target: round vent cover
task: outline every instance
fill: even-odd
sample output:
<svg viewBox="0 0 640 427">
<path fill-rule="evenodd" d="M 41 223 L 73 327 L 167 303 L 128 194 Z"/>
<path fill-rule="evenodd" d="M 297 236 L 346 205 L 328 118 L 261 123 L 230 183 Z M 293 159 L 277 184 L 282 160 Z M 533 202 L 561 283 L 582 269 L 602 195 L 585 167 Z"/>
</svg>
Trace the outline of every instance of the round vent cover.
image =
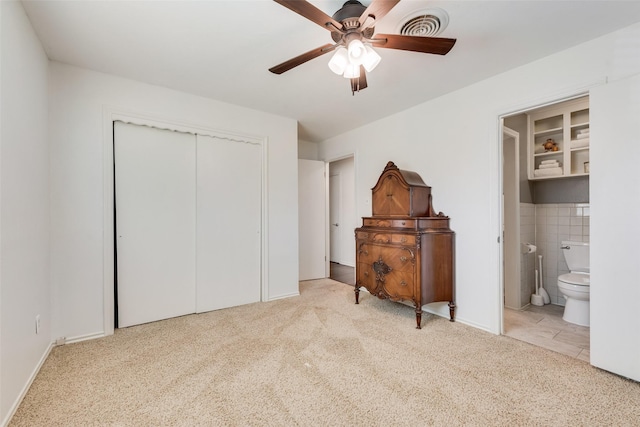
<svg viewBox="0 0 640 427">
<path fill-rule="evenodd" d="M 447 26 L 449 22 L 448 14 L 444 10 L 437 8 L 432 8 L 434 9 L 423 10 L 415 12 L 407 16 L 402 20 L 398 31 L 401 35 L 414 36 L 434 37 L 441 33 Z"/>
</svg>

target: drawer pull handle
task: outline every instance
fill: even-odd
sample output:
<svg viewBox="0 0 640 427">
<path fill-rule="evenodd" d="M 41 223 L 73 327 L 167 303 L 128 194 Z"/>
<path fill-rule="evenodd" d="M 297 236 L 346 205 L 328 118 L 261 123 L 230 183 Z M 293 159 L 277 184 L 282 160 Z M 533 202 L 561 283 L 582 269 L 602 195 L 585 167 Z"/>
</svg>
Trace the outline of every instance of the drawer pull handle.
<svg viewBox="0 0 640 427">
<path fill-rule="evenodd" d="M 401 281 L 400 284 L 402 286 L 407 286 L 407 283 L 405 281 Z"/>
<path fill-rule="evenodd" d="M 401 256 L 400 259 L 402 262 L 406 262 L 407 260 L 408 259 L 404 256 Z"/>
<path fill-rule="evenodd" d="M 402 225 L 406 225 L 406 222 L 404 221 L 402 221 Z"/>
<path fill-rule="evenodd" d="M 407 241 L 406 237 L 402 237 L 401 239 L 401 243 L 406 243 Z"/>
</svg>

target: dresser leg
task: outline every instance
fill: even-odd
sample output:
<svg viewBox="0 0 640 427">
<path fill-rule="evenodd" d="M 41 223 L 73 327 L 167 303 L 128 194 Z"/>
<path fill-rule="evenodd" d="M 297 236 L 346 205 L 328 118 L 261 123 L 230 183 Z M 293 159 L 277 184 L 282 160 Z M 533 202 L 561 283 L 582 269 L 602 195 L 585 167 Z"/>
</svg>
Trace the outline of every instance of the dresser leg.
<svg viewBox="0 0 640 427">
<path fill-rule="evenodd" d="M 359 304 L 359 286 L 356 285 L 354 290 L 355 294 L 355 304 Z"/>
<path fill-rule="evenodd" d="M 453 322 L 454 320 L 455 309 L 456 307 L 455 303 L 452 301 L 450 301 L 448 305 L 449 306 L 450 314 L 450 321 Z"/>
<path fill-rule="evenodd" d="M 422 311 L 421 307 L 416 307 L 416 321 L 417 325 L 416 327 L 417 329 L 421 329 L 421 323 Z"/>
</svg>

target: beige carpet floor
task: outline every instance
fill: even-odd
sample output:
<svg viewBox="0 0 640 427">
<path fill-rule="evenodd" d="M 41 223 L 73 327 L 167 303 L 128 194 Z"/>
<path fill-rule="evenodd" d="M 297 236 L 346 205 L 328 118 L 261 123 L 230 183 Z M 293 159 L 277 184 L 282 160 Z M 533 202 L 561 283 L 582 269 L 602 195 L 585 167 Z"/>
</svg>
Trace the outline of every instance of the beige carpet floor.
<svg viewBox="0 0 640 427">
<path fill-rule="evenodd" d="M 554 425 L 563 426 L 640 426 L 640 384 L 594 368 L 584 362 L 503 336 L 497 336 L 436 316 L 424 315 L 422 331 L 415 329 L 414 309 L 361 293 L 361 305 L 354 305 L 353 287 L 328 280 L 301 282 L 301 296 L 183 317 L 117 330 L 113 336 L 54 348 L 13 419 L 10 426 L 392 426 L 430 426 L 451 425 L 494 426 Z"/>
</svg>

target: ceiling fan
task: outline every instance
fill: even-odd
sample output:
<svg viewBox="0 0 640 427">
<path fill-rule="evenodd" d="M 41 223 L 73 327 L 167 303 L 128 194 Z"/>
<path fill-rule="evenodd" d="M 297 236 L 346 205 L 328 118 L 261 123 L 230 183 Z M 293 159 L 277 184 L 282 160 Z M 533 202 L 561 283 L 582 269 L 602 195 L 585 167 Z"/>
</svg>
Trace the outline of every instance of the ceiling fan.
<svg viewBox="0 0 640 427">
<path fill-rule="evenodd" d="M 388 34 L 374 34 L 374 24 L 383 17 L 401 0 L 373 0 L 367 8 L 356 0 L 349 0 L 331 17 L 305 0 L 273 0 L 276 2 L 330 31 L 334 43 L 321 46 L 293 58 L 269 69 L 272 73 L 281 74 L 310 60 L 332 51 L 337 51 L 329 63 L 331 70 L 350 80 L 352 94 L 367 87 L 366 72 L 372 70 L 380 61 L 380 56 L 373 50 L 372 46 L 383 48 L 404 50 L 425 53 L 444 55 L 448 53 L 455 44 L 456 39 L 432 37 Z"/>
</svg>

